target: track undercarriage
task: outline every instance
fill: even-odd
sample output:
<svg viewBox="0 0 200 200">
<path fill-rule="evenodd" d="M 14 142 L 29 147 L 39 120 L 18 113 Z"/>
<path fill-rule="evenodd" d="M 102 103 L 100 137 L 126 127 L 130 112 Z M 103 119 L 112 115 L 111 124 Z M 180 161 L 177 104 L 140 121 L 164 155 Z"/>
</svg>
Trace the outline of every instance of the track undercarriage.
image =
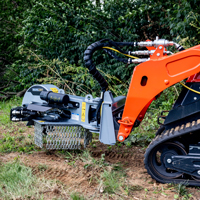
<svg viewBox="0 0 200 200">
<path fill-rule="evenodd" d="M 166 183 L 180 183 L 186 181 L 185 184 L 191 185 L 200 186 L 200 144 L 196 141 L 200 141 L 200 135 L 199 133 L 200 129 L 200 119 L 184 124 L 180 124 L 180 125 L 164 131 L 164 132 L 154 138 L 146 150 L 144 162 L 147 170 L 150 175 L 159 182 Z"/>
</svg>

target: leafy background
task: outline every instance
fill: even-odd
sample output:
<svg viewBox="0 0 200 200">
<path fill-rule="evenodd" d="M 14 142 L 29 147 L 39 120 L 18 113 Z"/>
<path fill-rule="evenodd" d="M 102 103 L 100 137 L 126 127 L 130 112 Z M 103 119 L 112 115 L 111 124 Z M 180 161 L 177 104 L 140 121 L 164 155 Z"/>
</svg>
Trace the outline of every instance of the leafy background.
<svg viewBox="0 0 200 200">
<path fill-rule="evenodd" d="M 100 88 L 94 79 L 89 74 L 83 63 L 83 54 L 88 45 L 103 38 L 107 38 L 117 41 L 140 41 L 148 39 L 154 40 L 156 36 L 181 43 L 187 48 L 196 45 L 200 41 L 199 26 L 199 11 L 200 5 L 194 0 L 173 1 L 119 0 L 92 1 L 86 0 L 32 0 L 28 1 L 22 0 L 14 1 L 6 0 L 0 2 L 1 9 L 0 20 L 0 56 L 1 74 L 0 86 L 2 98 L 6 98 L 11 97 L 10 94 L 14 94 L 27 88 L 36 83 L 53 83 L 66 90 L 66 92 L 78 95 L 84 95 L 88 93 L 98 96 L 100 92 Z M 127 65 L 118 62 L 112 59 L 102 51 L 98 51 L 93 57 L 96 63 L 97 67 L 109 83 L 109 89 L 113 92 L 114 96 L 121 95 L 126 95 L 131 77 L 134 65 Z M 156 105 L 163 105 L 163 99 L 167 100 L 170 94 L 173 100 L 175 90 L 171 89 L 165 92 L 166 96 L 159 99 Z"/>
</svg>

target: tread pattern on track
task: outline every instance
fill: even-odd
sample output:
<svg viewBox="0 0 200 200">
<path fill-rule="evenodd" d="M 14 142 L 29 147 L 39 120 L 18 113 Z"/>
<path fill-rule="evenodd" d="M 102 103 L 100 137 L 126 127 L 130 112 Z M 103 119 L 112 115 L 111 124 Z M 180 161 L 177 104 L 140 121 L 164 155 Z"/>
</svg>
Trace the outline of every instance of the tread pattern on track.
<svg viewBox="0 0 200 200">
<path fill-rule="evenodd" d="M 180 125 L 164 131 L 162 134 L 156 136 L 151 142 L 147 148 L 144 157 L 144 161 L 145 167 L 152 178 L 162 183 L 168 183 L 172 182 L 172 179 L 162 180 L 153 175 L 149 169 L 148 164 L 148 156 L 153 149 L 158 145 L 162 143 L 166 142 L 177 137 L 182 136 L 189 133 L 196 131 L 200 129 L 200 119 L 195 120 L 197 121 L 188 122 L 184 124 Z M 200 181 L 191 180 L 187 180 L 187 183 L 192 186 L 200 186 Z M 179 183 L 184 181 L 184 179 L 173 179 L 174 184 L 175 183 Z"/>
</svg>

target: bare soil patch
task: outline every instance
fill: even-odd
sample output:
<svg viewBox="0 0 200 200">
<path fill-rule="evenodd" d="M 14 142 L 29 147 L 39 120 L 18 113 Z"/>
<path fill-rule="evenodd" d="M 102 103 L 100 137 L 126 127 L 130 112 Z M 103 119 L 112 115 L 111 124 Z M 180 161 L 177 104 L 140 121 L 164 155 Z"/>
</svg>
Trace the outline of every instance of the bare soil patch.
<svg viewBox="0 0 200 200">
<path fill-rule="evenodd" d="M 166 184 L 157 183 L 147 173 L 143 163 L 144 149 L 135 146 L 131 147 L 121 146 L 120 148 L 116 147 L 110 149 L 107 145 L 104 145 L 97 141 L 95 148 L 89 147 L 92 157 L 96 159 L 100 159 L 102 154 L 105 154 L 105 160 L 108 164 L 107 170 L 116 163 L 120 163 L 126 174 L 126 184 L 129 185 L 129 194 L 126 193 L 126 187 L 122 187 L 120 192 L 115 194 L 106 194 L 101 191 L 99 179 L 104 169 L 99 166 L 90 166 L 86 168 L 86 163 L 79 157 L 72 162 L 67 159 L 55 151 L 47 151 L 35 152 L 31 154 L 24 154 L 16 153 L 4 154 L 0 156 L 0 162 L 6 162 L 18 159 L 26 165 L 32 168 L 34 174 L 39 177 L 43 177 L 47 179 L 55 179 L 66 186 L 71 192 L 75 191 L 84 195 L 86 199 L 157 199 L 161 200 L 166 199 L 174 199 L 174 195 L 178 193 L 174 192 L 174 188 Z M 200 191 L 196 188 L 188 188 L 188 192 L 194 196 L 189 199 L 200 199 Z M 57 192 L 58 197 L 60 190 L 55 190 L 54 192 Z"/>
</svg>

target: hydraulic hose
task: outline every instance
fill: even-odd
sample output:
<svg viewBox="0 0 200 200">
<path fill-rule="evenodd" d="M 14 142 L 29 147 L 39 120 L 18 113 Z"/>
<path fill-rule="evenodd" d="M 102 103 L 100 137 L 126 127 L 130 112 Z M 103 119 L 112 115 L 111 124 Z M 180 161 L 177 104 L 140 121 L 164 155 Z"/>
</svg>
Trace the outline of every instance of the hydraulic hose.
<svg viewBox="0 0 200 200">
<path fill-rule="evenodd" d="M 107 82 L 104 78 L 99 72 L 96 68 L 96 67 L 92 60 L 92 56 L 95 51 L 104 47 L 110 48 L 110 46 L 114 46 L 117 50 L 114 50 L 120 53 L 129 57 L 131 56 L 126 54 L 128 54 L 128 52 L 124 52 L 119 46 L 130 46 L 135 47 L 133 46 L 138 46 L 138 43 L 136 42 L 115 42 L 111 40 L 107 39 L 104 39 L 94 43 L 89 46 L 88 47 L 84 53 L 84 58 L 85 66 L 89 69 L 89 73 L 97 80 L 101 87 L 101 91 L 104 92 L 106 91 L 108 87 L 108 83 Z M 114 58 L 121 62 L 128 63 L 129 63 L 128 59 L 120 58 L 113 53 L 109 50 L 105 50 L 104 48 L 104 51 L 111 55 Z M 103 42 L 107 42 L 108 43 L 103 43 Z"/>
<path fill-rule="evenodd" d="M 106 91 L 108 87 L 108 83 L 107 82 L 104 78 L 99 72 L 96 68 L 95 64 L 92 61 L 92 56 L 95 51 L 102 48 L 104 45 L 105 44 L 98 41 L 94 43 L 89 46 L 88 47 L 84 53 L 84 57 L 85 65 L 89 70 L 89 73 L 97 80 L 101 87 L 101 91 L 104 92 Z"/>
</svg>

